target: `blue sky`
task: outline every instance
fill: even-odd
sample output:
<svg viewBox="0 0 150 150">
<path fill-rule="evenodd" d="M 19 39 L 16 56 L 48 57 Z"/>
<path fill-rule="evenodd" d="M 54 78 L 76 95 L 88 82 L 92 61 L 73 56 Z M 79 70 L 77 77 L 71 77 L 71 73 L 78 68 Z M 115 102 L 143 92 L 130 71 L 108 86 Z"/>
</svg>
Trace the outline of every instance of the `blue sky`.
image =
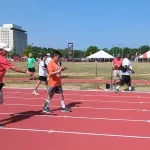
<svg viewBox="0 0 150 150">
<path fill-rule="evenodd" d="M 150 45 L 150 13 L 149 9 L 150 5 L 150 0 L 123 0 L 125 1 L 117 0 L 52 0 L 44 0 L 40 1 L 36 0 L 9 0 L 3 1 L 1 0 L 0 17 L 0 26 L 4 23 L 13 23 L 21 26 L 27 31 L 28 35 L 28 43 L 31 44 L 32 43 L 37 46 L 46 47 L 63 48 L 67 47 L 67 42 L 74 42 L 74 49 L 85 49 L 91 45 L 95 45 L 101 48 L 111 48 L 113 45 L 118 46 L 118 44 L 123 43 L 124 47 L 138 47 L 142 45 Z"/>
</svg>

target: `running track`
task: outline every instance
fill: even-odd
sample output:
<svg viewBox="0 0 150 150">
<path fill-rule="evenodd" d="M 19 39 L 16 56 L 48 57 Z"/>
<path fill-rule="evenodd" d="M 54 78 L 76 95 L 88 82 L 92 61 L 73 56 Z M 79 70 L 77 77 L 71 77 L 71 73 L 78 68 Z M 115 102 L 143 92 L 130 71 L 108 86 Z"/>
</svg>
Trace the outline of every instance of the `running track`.
<svg viewBox="0 0 150 150">
<path fill-rule="evenodd" d="M 91 79 L 62 79 L 62 82 L 67 83 L 110 83 L 110 80 L 105 80 Z M 19 81 L 23 81 L 38 82 L 35 80 L 29 80 L 29 78 L 5 78 L 4 81 L 17 81 L 15 82 Z M 149 86 L 150 82 L 149 80 L 148 80 L 132 80 L 132 84 L 148 84 Z"/>
<path fill-rule="evenodd" d="M 72 113 L 62 113 L 60 110 L 60 104 L 57 94 L 51 104 L 51 109 L 55 110 L 53 115 L 42 114 L 41 109 L 43 108 L 44 100 L 46 96 L 46 91 L 42 90 L 39 90 L 40 96 L 34 96 L 31 89 L 9 89 L 5 88 L 4 90 L 5 104 L 0 105 L 0 120 L 6 123 L 5 128 L 0 128 L 0 147 L 4 150 L 29 150 L 33 149 L 40 150 L 107 150 L 150 150 L 150 93 L 122 93 L 118 94 L 110 92 L 86 91 L 64 91 L 66 104 L 72 107 Z"/>
</svg>

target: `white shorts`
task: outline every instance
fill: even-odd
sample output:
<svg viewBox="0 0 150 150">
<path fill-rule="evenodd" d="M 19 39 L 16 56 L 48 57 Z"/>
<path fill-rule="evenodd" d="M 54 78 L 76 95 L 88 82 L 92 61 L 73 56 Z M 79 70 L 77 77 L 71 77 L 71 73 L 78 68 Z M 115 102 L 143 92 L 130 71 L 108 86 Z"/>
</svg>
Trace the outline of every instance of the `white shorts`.
<svg viewBox="0 0 150 150">
<path fill-rule="evenodd" d="M 116 80 L 120 78 L 121 76 L 120 70 L 114 70 L 113 73 L 114 80 Z"/>
</svg>

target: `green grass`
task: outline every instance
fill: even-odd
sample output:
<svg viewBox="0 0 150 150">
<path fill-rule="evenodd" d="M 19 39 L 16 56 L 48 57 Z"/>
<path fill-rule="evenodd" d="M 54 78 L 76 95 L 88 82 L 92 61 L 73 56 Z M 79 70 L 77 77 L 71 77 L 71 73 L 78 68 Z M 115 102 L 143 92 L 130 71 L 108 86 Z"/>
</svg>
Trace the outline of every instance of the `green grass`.
<svg viewBox="0 0 150 150">
<path fill-rule="evenodd" d="M 62 73 L 62 77 L 72 79 L 110 79 L 111 71 L 111 63 L 107 62 L 107 63 L 90 62 L 92 63 L 86 62 L 74 62 L 76 63 L 68 62 L 63 62 L 63 66 L 68 66 L 69 69 Z M 141 80 L 139 79 L 149 80 L 150 78 L 150 63 L 132 63 L 134 69 L 136 73 L 133 76 L 132 74 L 132 79 Z M 27 77 L 27 75 L 14 72 L 15 71 L 8 70 L 6 74 L 6 77 L 10 77 L 15 78 L 15 77 L 19 78 L 23 78 Z M 13 64 L 15 65 L 21 69 L 25 70 L 26 68 L 26 63 L 22 62 L 16 63 Z M 36 64 L 36 70 L 38 71 L 37 66 Z M 38 73 L 37 71 L 36 74 L 38 77 Z"/>
</svg>

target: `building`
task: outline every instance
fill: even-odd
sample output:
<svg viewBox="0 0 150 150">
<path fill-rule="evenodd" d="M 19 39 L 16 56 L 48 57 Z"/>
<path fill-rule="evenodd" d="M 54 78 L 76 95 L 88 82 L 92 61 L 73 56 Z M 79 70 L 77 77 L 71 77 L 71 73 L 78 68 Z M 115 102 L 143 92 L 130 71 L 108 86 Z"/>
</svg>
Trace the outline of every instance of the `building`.
<svg viewBox="0 0 150 150">
<path fill-rule="evenodd" d="M 26 31 L 21 28 L 21 27 L 14 24 L 4 24 L 3 27 L 0 27 L 0 42 L 5 43 L 7 43 L 9 46 L 9 48 L 12 48 L 15 52 L 16 53 L 20 55 L 22 55 L 22 51 L 24 51 L 26 49 L 27 45 L 27 35 Z"/>
</svg>

